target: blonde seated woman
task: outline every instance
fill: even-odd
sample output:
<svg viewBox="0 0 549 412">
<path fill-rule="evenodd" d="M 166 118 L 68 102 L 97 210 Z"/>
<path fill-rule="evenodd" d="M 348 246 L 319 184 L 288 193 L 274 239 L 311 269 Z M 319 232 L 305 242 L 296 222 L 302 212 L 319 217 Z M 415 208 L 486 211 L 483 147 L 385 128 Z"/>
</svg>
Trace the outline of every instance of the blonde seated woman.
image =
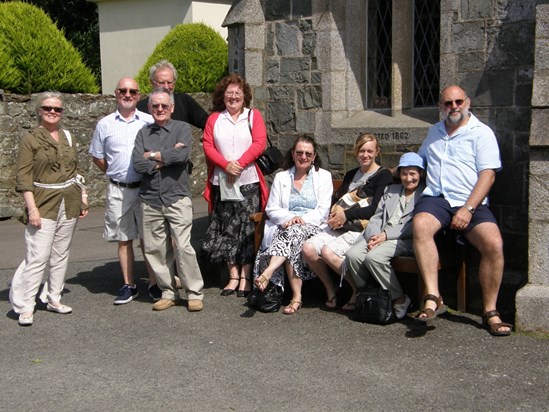
<svg viewBox="0 0 549 412">
<path fill-rule="evenodd" d="M 353 207 L 345 209 L 341 208 L 333 209 L 323 231 L 306 241 L 303 247 L 303 258 L 308 265 L 321 280 L 326 290 L 327 298 L 325 305 L 327 309 L 332 310 L 337 309 L 337 299 L 336 290 L 330 276 L 329 268 L 341 275 L 341 265 L 345 253 L 359 237 L 362 231 L 362 226 L 345 224 L 357 219 L 362 220 L 368 220 L 373 216 L 386 187 L 393 182 L 393 177 L 390 171 L 382 167 L 375 160 L 380 154 L 380 147 L 375 136 L 364 132 L 356 140 L 354 147 L 354 153 L 359 167 L 351 170 L 346 173 L 341 187 L 334 196 L 335 200 L 339 200 L 352 193 L 356 193 L 362 200 Z M 345 311 L 354 311 L 356 304 L 356 295 L 357 287 L 351 277 L 345 277 L 352 289 L 352 295 L 349 300 L 341 309 Z"/>
</svg>

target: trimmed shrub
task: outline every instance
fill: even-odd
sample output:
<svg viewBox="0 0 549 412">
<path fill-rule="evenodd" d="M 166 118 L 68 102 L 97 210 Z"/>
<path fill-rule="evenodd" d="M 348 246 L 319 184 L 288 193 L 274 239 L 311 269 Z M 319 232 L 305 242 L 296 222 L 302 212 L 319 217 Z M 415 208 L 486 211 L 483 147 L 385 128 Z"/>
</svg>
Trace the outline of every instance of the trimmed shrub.
<svg viewBox="0 0 549 412">
<path fill-rule="evenodd" d="M 66 39 L 63 34 L 43 11 L 35 6 L 20 2 L 0 3 L 0 58 L 2 62 L 0 66 L 0 88 L 16 93 L 27 94 L 51 90 L 69 93 L 81 92 L 86 93 L 96 93 L 100 90 L 92 73 L 83 63 L 80 55 L 76 50 Z"/>
<path fill-rule="evenodd" d="M 149 80 L 149 68 L 164 58 L 169 61 L 177 68 L 178 76 L 174 91 L 189 93 L 213 91 L 219 80 L 228 73 L 228 46 L 219 33 L 210 27 L 202 23 L 193 23 L 191 24 L 181 24 L 174 27 L 159 44 L 139 72 L 136 79 L 142 91 L 147 93 L 151 91 L 151 86 Z"/>
</svg>

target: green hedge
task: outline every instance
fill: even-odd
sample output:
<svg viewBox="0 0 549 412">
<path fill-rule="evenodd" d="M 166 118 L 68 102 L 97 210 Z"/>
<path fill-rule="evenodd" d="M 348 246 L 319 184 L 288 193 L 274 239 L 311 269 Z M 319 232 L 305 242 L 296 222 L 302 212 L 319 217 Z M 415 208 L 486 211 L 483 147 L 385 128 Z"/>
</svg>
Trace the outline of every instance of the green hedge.
<svg viewBox="0 0 549 412">
<path fill-rule="evenodd" d="M 61 92 L 72 93 L 78 92 L 87 93 L 99 93 L 99 87 L 91 71 L 83 64 L 81 56 L 76 50 L 66 39 L 63 34 L 43 11 L 35 6 L 17 1 L 15 2 L 0 3 L 0 70 L 0 88 L 10 92 L 23 94 L 41 92 L 47 90 L 57 90 Z"/>
<path fill-rule="evenodd" d="M 190 24 L 181 24 L 174 27 L 159 44 L 139 72 L 136 79 L 141 89 L 145 92 L 150 92 L 151 88 L 149 80 L 149 68 L 164 58 L 169 61 L 177 68 L 178 78 L 175 88 L 175 92 L 191 93 L 196 92 L 211 92 L 219 80 L 228 73 L 228 46 L 219 33 L 210 27 L 202 23 L 194 23 Z"/>
</svg>

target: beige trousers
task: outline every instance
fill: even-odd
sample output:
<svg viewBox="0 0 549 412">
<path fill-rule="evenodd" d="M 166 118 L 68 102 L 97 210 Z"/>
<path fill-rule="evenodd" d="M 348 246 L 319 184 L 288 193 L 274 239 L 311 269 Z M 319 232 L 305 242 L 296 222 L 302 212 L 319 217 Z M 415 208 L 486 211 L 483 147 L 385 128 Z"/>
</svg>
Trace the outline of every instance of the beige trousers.
<svg viewBox="0 0 549 412">
<path fill-rule="evenodd" d="M 185 197 L 171 205 L 158 208 L 142 203 L 143 233 L 143 239 L 146 258 L 155 274 L 158 286 L 162 291 L 162 298 L 174 300 L 178 298 L 178 293 L 174 286 L 175 266 L 187 299 L 195 299 L 202 300 L 204 283 L 196 257 L 196 253 L 190 242 L 193 216 L 192 203 L 191 198 Z"/>
</svg>

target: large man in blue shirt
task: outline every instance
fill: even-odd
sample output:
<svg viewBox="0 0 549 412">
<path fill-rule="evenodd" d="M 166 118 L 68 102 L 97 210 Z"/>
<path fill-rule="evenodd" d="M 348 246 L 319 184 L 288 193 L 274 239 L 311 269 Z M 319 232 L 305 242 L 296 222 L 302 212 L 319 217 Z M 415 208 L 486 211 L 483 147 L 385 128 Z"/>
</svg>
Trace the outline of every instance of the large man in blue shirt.
<svg viewBox="0 0 549 412">
<path fill-rule="evenodd" d="M 479 279 L 482 291 L 485 324 L 490 334 L 497 336 L 508 336 L 511 332 L 511 325 L 502 322 L 496 308 L 496 302 L 503 274 L 504 263 L 502 238 L 494 216 L 487 206 L 487 196 L 495 180 L 495 173 L 502 168 L 497 140 L 492 130 L 469 112 L 470 100 L 463 89 L 456 85 L 445 88 L 440 94 L 439 107 L 443 119 L 431 128 L 418 153 L 427 162 L 427 186 L 422 197 L 415 207 L 413 226 L 415 252 L 425 285 L 424 309 L 415 317 L 418 322 L 427 323 L 445 310 L 438 288 L 438 253 L 434 239 L 435 234 L 441 229 L 447 227 L 462 232 L 464 236 L 480 253 Z"/>
</svg>

